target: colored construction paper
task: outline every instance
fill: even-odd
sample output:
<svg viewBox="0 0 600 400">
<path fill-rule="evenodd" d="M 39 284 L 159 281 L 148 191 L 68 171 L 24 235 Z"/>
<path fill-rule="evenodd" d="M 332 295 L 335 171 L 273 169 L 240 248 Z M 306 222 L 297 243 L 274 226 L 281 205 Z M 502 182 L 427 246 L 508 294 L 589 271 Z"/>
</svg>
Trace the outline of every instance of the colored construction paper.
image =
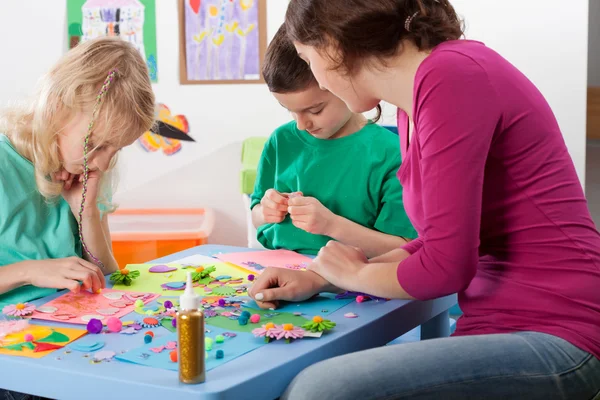
<svg viewBox="0 0 600 400">
<path fill-rule="evenodd" d="M 156 265 L 166 265 L 164 264 L 131 264 L 126 266 L 129 271 L 136 270 L 140 272 L 140 277 L 134 280 L 130 286 L 126 286 L 122 284 L 114 284 L 113 289 L 126 292 L 131 291 L 143 292 L 176 296 L 182 294 L 184 290 L 188 271 L 194 272 L 196 267 L 207 267 L 214 266 L 217 270 L 210 275 L 213 277 L 208 277 L 200 282 L 195 283 L 195 292 L 201 295 L 205 295 L 206 291 L 199 285 L 204 284 L 209 284 L 216 279 L 212 278 L 221 275 L 229 275 L 235 278 L 247 278 L 247 272 L 234 266 L 219 261 L 213 258 L 211 263 L 202 264 L 193 264 L 189 268 L 177 263 L 173 263 L 165 264 L 178 269 L 174 271 L 163 273 L 153 273 L 148 271 Z M 232 283 L 230 287 L 236 287 Z"/>
<path fill-rule="evenodd" d="M 260 273 L 265 267 L 275 267 L 301 270 L 306 268 L 313 260 L 308 257 L 289 250 L 268 250 L 264 251 L 216 254 L 216 257 L 223 261 L 239 266 L 254 273 Z"/>
<path fill-rule="evenodd" d="M 254 329 L 263 325 L 269 322 L 273 322 L 275 324 L 282 324 L 291 323 L 297 326 L 301 326 L 310 320 L 302 316 L 298 316 L 291 313 L 282 313 L 276 310 L 275 311 L 267 310 L 253 309 L 249 312 L 252 314 L 259 314 L 261 317 L 260 322 L 255 324 L 249 321 L 244 325 L 240 325 L 237 319 L 232 319 L 221 315 L 214 317 L 205 319 L 205 323 L 211 327 L 218 327 L 230 332 L 232 331 L 249 333 Z"/>
<path fill-rule="evenodd" d="M 22 331 L 6 335 L 0 342 L 0 354 L 9 355 L 13 355 L 32 358 L 40 358 L 69 343 L 85 335 L 88 331 L 81 329 L 65 328 L 49 327 L 41 325 L 30 325 Z M 34 338 L 32 342 L 25 341 L 25 335 L 30 335 Z"/>
<path fill-rule="evenodd" d="M 110 315 L 119 319 L 133 311 L 135 307 L 134 303 L 136 299 L 140 299 L 146 304 L 159 296 L 151 293 L 120 292 L 112 289 L 103 289 L 103 293 L 99 294 L 93 294 L 88 291 L 84 291 L 77 293 L 69 292 L 43 305 L 46 307 L 56 307 L 57 311 L 53 314 L 34 312 L 32 318 L 41 320 L 56 321 L 61 321 L 66 323 L 79 324 L 85 325 L 92 318 L 100 319 L 104 324 L 109 317 L 99 313 L 109 309 L 118 310 Z M 107 294 L 116 292 L 121 293 L 121 299 L 129 304 L 121 308 L 116 308 L 111 306 L 115 301 L 116 294 L 112 294 L 107 298 Z"/>
<path fill-rule="evenodd" d="M 118 354 L 115 358 L 121 361 L 125 361 L 142 365 L 174 371 L 178 371 L 178 364 L 171 361 L 169 356 L 170 350 L 168 348 L 170 342 L 177 342 L 177 333 L 167 333 L 167 334 L 155 337 L 152 343 L 145 345 L 122 354 Z M 226 363 L 240 356 L 256 349 L 266 344 L 264 340 L 255 338 L 251 333 L 239 333 L 234 337 L 226 337 L 224 343 L 217 343 L 213 340 L 213 346 L 211 350 L 207 351 L 208 357 L 206 360 L 206 371 L 210 370 Z M 210 333 L 205 333 L 206 337 L 214 338 L 218 335 L 222 335 L 228 331 L 219 328 L 209 327 Z M 224 358 L 220 359 L 215 358 L 218 350 L 223 350 Z M 163 350 L 157 353 L 150 349 L 158 349 L 164 346 Z"/>
<path fill-rule="evenodd" d="M 353 302 L 355 298 L 335 299 L 335 296 L 331 294 L 322 294 L 306 301 L 296 303 L 288 302 L 280 302 L 278 307 L 274 312 L 298 313 L 302 313 L 304 317 L 311 319 L 315 315 L 326 316 Z M 254 300 L 249 300 L 241 307 L 255 309 L 261 309 Z"/>
</svg>

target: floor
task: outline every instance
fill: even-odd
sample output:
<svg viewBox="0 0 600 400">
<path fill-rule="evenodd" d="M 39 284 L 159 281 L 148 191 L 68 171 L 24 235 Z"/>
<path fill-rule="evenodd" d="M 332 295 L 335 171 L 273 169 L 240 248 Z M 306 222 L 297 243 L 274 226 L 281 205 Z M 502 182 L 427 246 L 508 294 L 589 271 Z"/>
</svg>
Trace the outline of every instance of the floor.
<svg viewBox="0 0 600 400">
<path fill-rule="evenodd" d="M 600 141 L 593 141 L 589 140 L 587 145 L 586 164 L 586 182 L 585 187 L 588 204 L 592 217 L 598 228 L 600 228 Z"/>
</svg>

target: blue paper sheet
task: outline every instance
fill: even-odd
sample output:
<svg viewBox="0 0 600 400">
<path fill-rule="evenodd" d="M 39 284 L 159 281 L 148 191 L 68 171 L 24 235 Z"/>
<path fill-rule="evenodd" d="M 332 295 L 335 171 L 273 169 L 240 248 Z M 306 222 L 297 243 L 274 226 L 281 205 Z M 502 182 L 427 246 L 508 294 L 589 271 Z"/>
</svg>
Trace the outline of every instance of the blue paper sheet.
<svg viewBox="0 0 600 400">
<path fill-rule="evenodd" d="M 309 318 L 318 315 L 324 316 L 328 315 L 356 300 L 353 298 L 339 299 L 335 299 L 335 295 L 331 294 L 322 294 L 314 298 L 300 303 L 281 302 L 275 312 L 285 312 L 289 313 L 300 312 Z M 250 299 L 242 306 L 245 307 L 255 309 L 260 309 L 256 302 Z"/>
<path fill-rule="evenodd" d="M 230 361 L 261 346 L 266 344 L 264 339 L 254 337 L 252 334 L 247 333 L 235 332 L 238 336 L 231 338 L 225 336 L 225 342 L 220 344 L 214 340 L 217 335 L 222 335 L 227 331 L 218 327 L 206 326 L 210 333 L 205 333 L 206 337 L 213 338 L 213 346 L 211 351 L 208 351 L 208 357 L 206 361 L 206 371 L 210 370 Z M 115 358 L 119 360 L 157 368 L 165 369 L 174 371 L 178 371 L 178 364 L 170 361 L 169 354 L 171 350 L 166 349 L 159 353 L 155 353 L 149 349 L 162 346 L 171 341 L 177 341 L 177 333 L 166 333 L 161 335 L 156 335 L 152 343 L 142 346 L 122 354 L 117 355 Z M 221 349 L 224 353 L 224 359 L 216 359 L 216 352 Z"/>
</svg>

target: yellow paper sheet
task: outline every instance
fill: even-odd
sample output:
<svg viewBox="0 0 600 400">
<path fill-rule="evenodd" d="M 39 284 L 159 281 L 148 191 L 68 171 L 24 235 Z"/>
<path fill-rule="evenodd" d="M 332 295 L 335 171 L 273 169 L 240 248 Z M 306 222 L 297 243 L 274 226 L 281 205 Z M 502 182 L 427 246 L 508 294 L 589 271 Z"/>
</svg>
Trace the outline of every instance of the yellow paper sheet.
<svg viewBox="0 0 600 400">
<path fill-rule="evenodd" d="M 63 342 L 48 342 L 46 343 L 59 345 L 64 347 L 75 340 L 85 335 L 87 331 L 82 329 L 64 328 L 50 327 L 39 325 L 29 325 L 25 330 L 7 335 L 4 338 L 0 339 L 0 347 L 5 346 L 14 345 L 25 342 L 25 336 L 30 333 L 33 337 L 33 342 L 44 339 L 49 336 L 54 332 L 60 333 L 67 336 L 70 340 Z M 18 356 L 32 358 L 41 358 L 51 353 L 57 349 L 39 352 L 35 352 L 27 347 L 22 347 L 22 351 L 14 350 L 9 350 L 4 348 L 0 348 L 0 354 L 5 355 Z"/>
</svg>

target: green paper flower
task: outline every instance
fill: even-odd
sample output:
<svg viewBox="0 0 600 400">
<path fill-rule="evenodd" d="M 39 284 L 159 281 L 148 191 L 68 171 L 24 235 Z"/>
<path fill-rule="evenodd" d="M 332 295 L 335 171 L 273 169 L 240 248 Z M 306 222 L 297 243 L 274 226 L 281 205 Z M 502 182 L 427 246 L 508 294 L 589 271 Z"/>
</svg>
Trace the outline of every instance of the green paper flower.
<svg viewBox="0 0 600 400">
<path fill-rule="evenodd" d="M 140 277 L 140 272 L 137 270 L 129 271 L 126 267 L 115 272 L 110 275 L 110 281 L 116 284 L 122 284 L 126 286 L 131 286 L 133 279 Z"/>
<path fill-rule="evenodd" d="M 333 329 L 337 324 L 329 320 L 324 319 L 319 316 L 314 316 L 312 321 L 308 322 L 301 326 L 305 330 L 316 333 L 317 332 L 324 332 Z"/>
<path fill-rule="evenodd" d="M 192 280 L 195 282 L 206 279 L 206 278 L 210 278 L 209 274 L 215 271 L 216 271 L 216 267 L 212 266 L 205 268 L 201 271 L 195 270 L 197 271 L 192 274 Z M 210 283 L 211 280 L 212 282 L 212 277 L 211 279 L 206 283 Z M 201 282 L 203 284 L 207 284 L 202 282 Z"/>
</svg>

